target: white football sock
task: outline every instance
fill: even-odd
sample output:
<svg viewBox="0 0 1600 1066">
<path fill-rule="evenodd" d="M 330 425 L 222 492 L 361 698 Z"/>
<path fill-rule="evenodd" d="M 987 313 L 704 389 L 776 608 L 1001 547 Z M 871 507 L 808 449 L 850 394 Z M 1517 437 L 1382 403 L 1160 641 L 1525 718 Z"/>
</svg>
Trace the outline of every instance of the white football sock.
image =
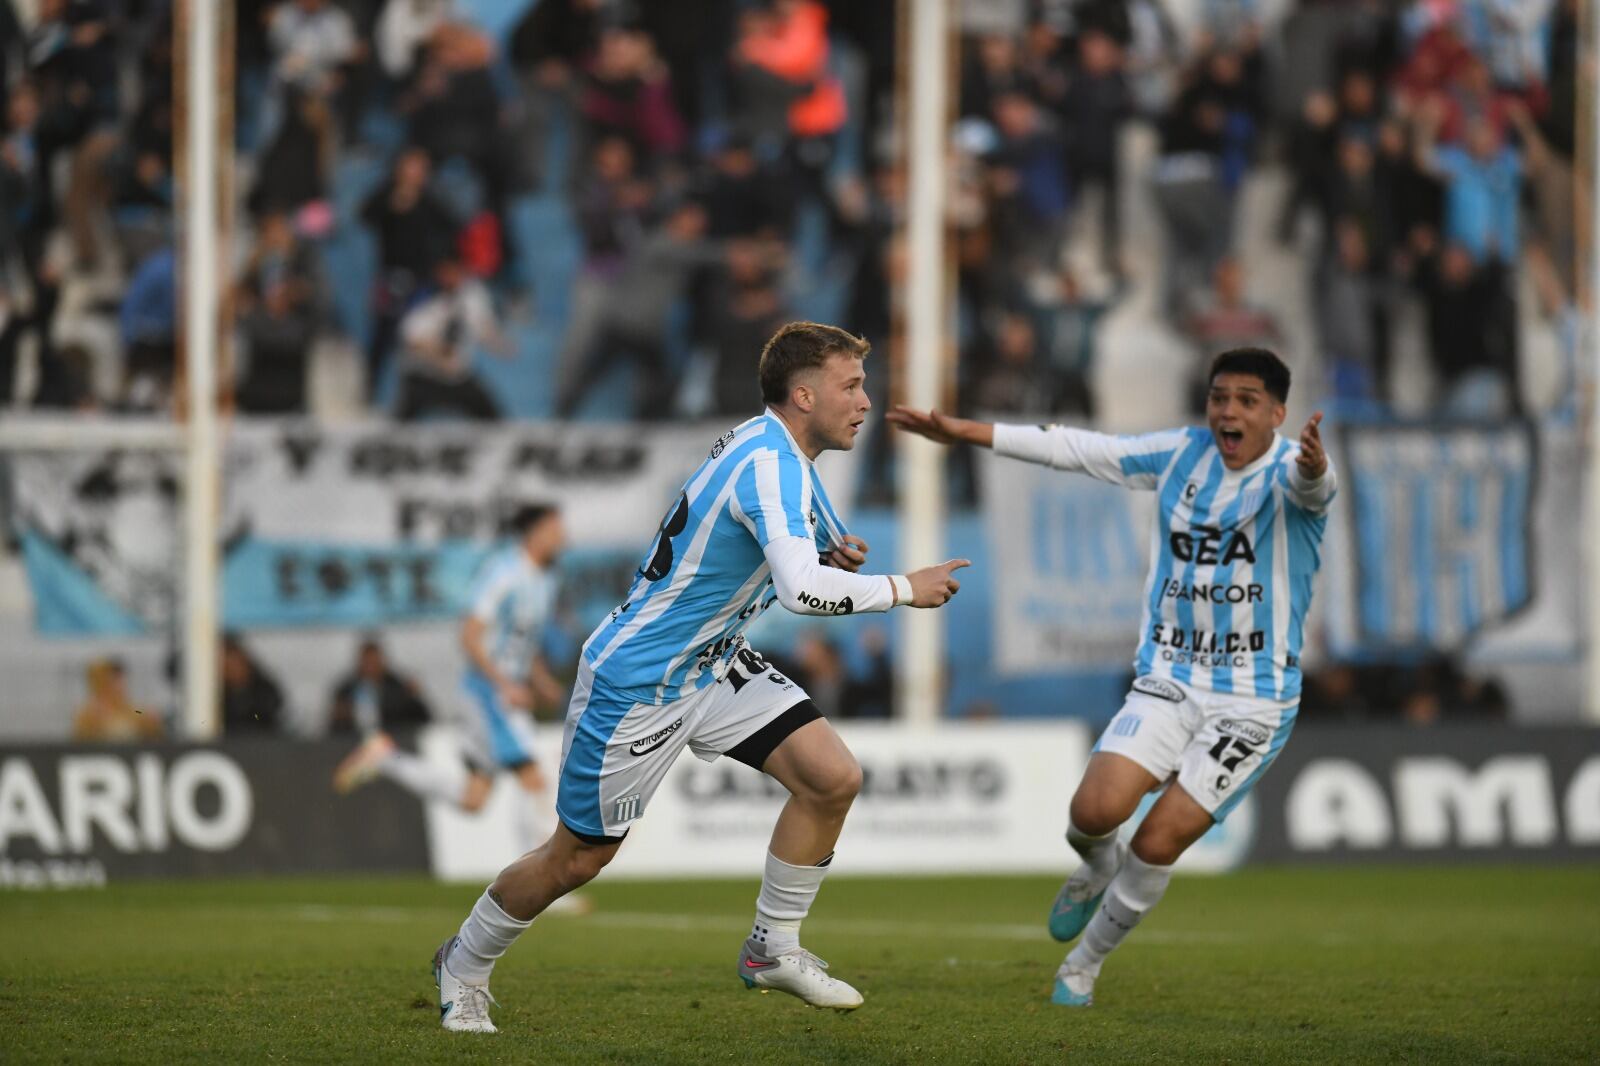
<svg viewBox="0 0 1600 1066">
<path fill-rule="evenodd" d="M 1081 941 L 1067 956 L 1063 968 L 1086 971 L 1097 975 L 1105 958 L 1161 899 L 1171 878 L 1172 867 L 1149 864 L 1130 853 L 1107 889 L 1103 901 L 1086 928 Z"/>
<path fill-rule="evenodd" d="M 519 921 L 506 914 L 485 890 L 459 929 L 459 939 L 446 961 L 451 972 L 457 979 L 470 984 L 486 984 L 496 961 L 533 921 Z"/>
<path fill-rule="evenodd" d="M 816 866 L 793 866 L 779 859 L 769 851 L 766 857 L 765 869 L 751 939 L 761 945 L 762 954 L 772 956 L 799 948 L 799 931 L 832 861 L 832 853 Z"/>
<path fill-rule="evenodd" d="M 1120 827 L 1103 836 L 1090 836 L 1069 821 L 1066 836 L 1067 842 L 1087 863 L 1098 880 L 1108 882 L 1117 872 L 1118 851 L 1116 847 Z"/>
<path fill-rule="evenodd" d="M 405 752 L 396 751 L 379 764 L 378 772 L 422 798 L 439 800 L 456 805 L 461 803 L 465 789 L 465 782 L 459 773 L 447 766 L 435 763 L 423 757 Z"/>
</svg>

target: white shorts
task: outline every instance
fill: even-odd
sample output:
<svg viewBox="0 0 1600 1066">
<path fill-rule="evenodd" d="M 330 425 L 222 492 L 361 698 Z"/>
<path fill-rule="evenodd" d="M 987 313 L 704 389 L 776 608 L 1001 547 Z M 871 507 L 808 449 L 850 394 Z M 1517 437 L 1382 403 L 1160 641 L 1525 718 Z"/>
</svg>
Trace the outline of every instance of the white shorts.
<svg viewBox="0 0 1600 1066">
<path fill-rule="evenodd" d="M 818 716 L 802 687 L 775 671 L 752 651 L 742 651 L 723 679 L 667 704 L 639 702 L 609 688 L 585 663 L 581 664 L 566 719 L 556 813 L 571 832 L 592 843 L 620 839 L 640 815 L 685 746 L 708 763 L 726 754 L 759 769 L 774 747 L 793 731 Z"/>
<path fill-rule="evenodd" d="M 1245 695 L 1213 693 L 1166 679 L 1145 676 L 1136 678 L 1124 705 L 1102 734 L 1093 750 L 1121 755 L 1139 764 L 1163 783 L 1173 779 L 1220 824 L 1268 768 L 1288 738 L 1298 711 L 1297 700 L 1281 701 Z"/>
<path fill-rule="evenodd" d="M 500 770 L 518 770 L 523 766 L 537 761 L 536 742 L 537 727 L 531 714 L 525 710 L 506 706 L 488 678 L 474 671 L 468 671 L 463 681 L 463 689 L 467 698 L 466 714 L 460 719 L 462 755 L 471 772 L 492 776 Z"/>
</svg>

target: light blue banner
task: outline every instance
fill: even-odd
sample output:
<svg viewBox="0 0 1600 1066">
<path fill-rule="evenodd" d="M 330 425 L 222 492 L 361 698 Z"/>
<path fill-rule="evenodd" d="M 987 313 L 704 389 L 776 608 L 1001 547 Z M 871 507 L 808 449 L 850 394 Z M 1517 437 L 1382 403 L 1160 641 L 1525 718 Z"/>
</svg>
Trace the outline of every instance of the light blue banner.
<svg viewBox="0 0 1600 1066">
<path fill-rule="evenodd" d="M 1531 426 L 1515 424 L 1499 427 L 1352 423 L 1341 427 L 1353 547 L 1358 639 L 1367 651 L 1384 654 L 1457 650 L 1478 632 L 1501 624 L 1530 604 L 1534 593 L 1531 549 L 1539 465 L 1537 439 Z"/>
</svg>

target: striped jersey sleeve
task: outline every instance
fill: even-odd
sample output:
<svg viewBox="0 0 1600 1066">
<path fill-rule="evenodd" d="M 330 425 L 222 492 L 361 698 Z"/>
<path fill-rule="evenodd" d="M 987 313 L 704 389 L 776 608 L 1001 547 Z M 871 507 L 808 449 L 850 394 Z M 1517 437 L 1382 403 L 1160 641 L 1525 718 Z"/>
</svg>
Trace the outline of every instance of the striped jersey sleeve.
<svg viewBox="0 0 1600 1066">
<path fill-rule="evenodd" d="M 811 537 L 808 525 L 809 472 L 793 452 L 766 447 L 757 453 L 739 475 L 731 503 L 732 512 L 763 548 L 778 538 L 788 536 Z"/>
<path fill-rule="evenodd" d="M 497 554 L 489 559 L 477 576 L 469 594 L 469 610 L 472 617 L 484 623 L 492 623 L 496 621 L 507 598 L 513 591 L 516 581 L 515 569 L 507 555 Z"/>
<path fill-rule="evenodd" d="M 553 573 L 534 566 L 520 547 L 513 545 L 497 552 L 486 561 L 470 593 L 468 608 L 469 616 L 484 625 L 484 650 L 498 670 L 510 678 L 525 677 L 541 641 L 558 592 L 558 581 Z"/>
<path fill-rule="evenodd" d="M 994 428 L 993 448 L 997 454 L 1050 466 L 1057 469 L 1082 472 L 1101 480 L 1131 488 L 1153 490 L 1168 466 L 1191 443 L 1196 430 L 1183 428 L 1140 435 L 1114 435 L 1062 426 L 1028 426 L 997 424 Z"/>
</svg>

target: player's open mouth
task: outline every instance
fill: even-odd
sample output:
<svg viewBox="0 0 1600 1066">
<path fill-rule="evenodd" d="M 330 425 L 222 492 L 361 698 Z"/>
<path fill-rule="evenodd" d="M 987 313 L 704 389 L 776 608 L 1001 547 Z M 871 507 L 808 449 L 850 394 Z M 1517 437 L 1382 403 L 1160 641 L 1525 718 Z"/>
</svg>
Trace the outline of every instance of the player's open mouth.
<svg viewBox="0 0 1600 1066">
<path fill-rule="evenodd" d="M 1225 455 L 1232 455 L 1242 446 L 1243 438 L 1243 431 L 1232 429 L 1218 429 L 1216 432 L 1219 448 Z"/>
</svg>

